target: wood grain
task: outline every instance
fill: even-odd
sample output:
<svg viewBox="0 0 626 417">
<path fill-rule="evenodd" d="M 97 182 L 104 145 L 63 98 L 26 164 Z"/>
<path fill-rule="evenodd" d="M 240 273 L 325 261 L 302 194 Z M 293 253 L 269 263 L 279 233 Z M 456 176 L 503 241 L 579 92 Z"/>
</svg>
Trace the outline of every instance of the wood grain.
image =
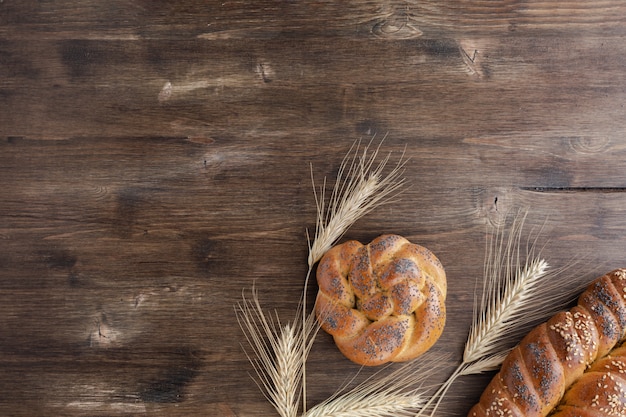
<svg viewBox="0 0 626 417">
<path fill-rule="evenodd" d="M 386 138 L 382 147 L 394 157 L 405 153 L 407 186 L 399 200 L 362 218 L 345 236 L 365 242 L 382 233 L 398 233 L 433 250 L 445 265 L 449 280 L 448 325 L 435 349 L 450 358 L 430 382 L 442 381 L 459 359 L 471 320 L 474 286 L 481 280 L 487 225 L 501 224 L 506 212 L 529 206 L 528 233 L 541 232 L 544 256 L 556 269 L 577 261 L 577 278 L 583 281 L 623 264 L 626 246 L 625 33 L 626 6 L 620 1 L 587 2 L 501 1 L 464 2 L 406 1 L 291 2 L 177 1 L 5 1 L 0 1 L 0 375 L 0 414 L 9 416 L 62 415 L 263 416 L 275 414 L 253 381 L 233 307 L 256 282 L 263 305 L 286 321 L 293 317 L 306 272 L 307 230 L 315 226 L 315 203 L 309 175 L 333 181 L 342 158 L 355 139 Z M 309 362 L 309 405 L 323 401 L 359 369 L 339 355 L 329 336 L 320 333 Z M 462 378 L 441 407 L 450 415 L 464 416 L 488 382 L 489 375 Z"/>
</svg>

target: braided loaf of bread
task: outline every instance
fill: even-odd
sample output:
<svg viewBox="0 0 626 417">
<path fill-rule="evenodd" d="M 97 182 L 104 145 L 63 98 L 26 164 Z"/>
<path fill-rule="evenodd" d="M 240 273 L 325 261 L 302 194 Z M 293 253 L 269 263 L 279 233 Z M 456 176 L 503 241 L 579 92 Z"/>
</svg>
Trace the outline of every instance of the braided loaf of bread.
<svg viewBox="0 0 626 417">
<path fill-rule="evenodd" d="M 491 381 L 476 405 L 469 412 L 468 417 L 496 416 L 527 417 L 547 416 L 560 402 L 564 395 L 571 400 L 582 397 L 583 388 L 573 388 L 566 392 L 577 381 L 582 377 L 586 369 L 597 360 L 604 357 L 620 342 L 626 338 L 626 269 L 618 269 L 594 280 L 578 299 L 578 304 L 568 311 L 560 312 L 531 331 L 506 357 L 499 372 Z M 603 396 L 604 387 L 584 385 L 588 391 L 585 396 Z M 587 416 L 611 415 L 591 413 Z M 576 413 L 562 416 L 584 416 Z"/>
<path fill-rule="evenodd" d="M 445 322 L 445 298 L 447 290 L 445 272 L 439 260 L 429 250 L 398 235 L 382 235 L 365 246 L 356 241 L 348 241 L 329 250 L 320 261 L 317 270 L 317 279 L 319 287 L 315 310 L 322 328 L 334 337 L 335 343 L 345 356 L 358 364 L 372 366 L 390 362 L 406 361 L 421 355 L 433 345 L 442 333 Z"/>
</svg>

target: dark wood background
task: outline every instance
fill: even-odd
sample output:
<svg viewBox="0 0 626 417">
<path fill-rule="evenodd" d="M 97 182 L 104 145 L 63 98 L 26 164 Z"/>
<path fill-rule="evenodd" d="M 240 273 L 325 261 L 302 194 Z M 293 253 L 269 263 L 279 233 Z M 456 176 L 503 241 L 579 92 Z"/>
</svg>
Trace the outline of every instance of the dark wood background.
<svg viewBox="0 0 626 417">
<path fill-rule="evenodd" d="M 10 416 L 148 415 L 161 416 L 275 416 L 250 376 L 252 370 L 240 345 L 245 342 L 232 308 L 256 281 L 263 305 L 286 321 L 293 317 L 306 270 L 306 230 L 315 226 L 315 209 L 309 171 L 333 181 L 343 155 L 357 138 L 385 137 L 384 152 L 402 153 L 406 146 L 408 186 L 399 201 L 363 217 L 345 236 L 366 242 L 382 233 L 399 233 L 434 250 L 446 267 L 449 285 L 447 327 L 435 349 L 450 355 L 450 368 L 459 362 L 470 322 L 474 287 L 481 280 L 487 225 L 500 222 L 507 211 L 530 206 L 527 228 L 543 225 L 544 256 L 556 269 L 583 257 L 576 275 L 590 281 L 600 272 L 625 265 L 626 235 L 626 5 L 622 0 L 590 1 L 229 1 L 97 0 L 70 1 L 0 0 L 0 414 Z M 340 355 L 327 335 L 320 333 L 309 362 L 309 405 L 322 401 L 359 369 Z M 487 375 L 459 379 L 441 408 L 447 415 L 464 416 L 489 380 Z M 433 385 L 444 380 L 446 369 L 429 380 Z"/>
</svg>

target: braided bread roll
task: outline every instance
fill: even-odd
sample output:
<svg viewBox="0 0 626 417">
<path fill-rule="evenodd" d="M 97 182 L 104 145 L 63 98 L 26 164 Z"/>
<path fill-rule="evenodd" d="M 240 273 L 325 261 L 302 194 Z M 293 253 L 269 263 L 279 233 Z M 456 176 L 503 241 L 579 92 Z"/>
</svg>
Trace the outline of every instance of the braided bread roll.
<svg viewBox="0 0 626 417">
<path fill-rule="evenodd" d="M 620 342 L 626 338 L 626 269 L 618 269 L 594 280 L 578 299 L 578 304 L 568 311 L 558 313 L 546 322 L 533 329 L 509 354 L 504 361 L 499 372 L 491 381 L 476 405 L 469 412 L 468 417 L 498 416 L 527 417 L 547 416 L 559 403 L 564 395 L 571 399 L 581 395 L 580 389 L 566 392 L 583 374 L 588 366 L 606 355 Z M 595 386 L 592 390 L 593 396 L 602 394 L 604 388 Z M 592 417 L 608 414 L 587 414 Z"/>
<path fill-rule="evenodd" d="M 407 361 L 421 355 L 437 341 L 443 330 L 446 316 L 445 301 L 447 288 L 445 272 L 440 262 L 431 251 L 398 235 L 381 235 L 366 246 L 353 240 L 334 247 L 323 256 L 317 268 L 317 280 L 319 287 L 315 310 L 322 328 L 332 336 L 341 352 L 352 361 L 362 365 L 373 366 L 391 362 Z"/>
</svg>

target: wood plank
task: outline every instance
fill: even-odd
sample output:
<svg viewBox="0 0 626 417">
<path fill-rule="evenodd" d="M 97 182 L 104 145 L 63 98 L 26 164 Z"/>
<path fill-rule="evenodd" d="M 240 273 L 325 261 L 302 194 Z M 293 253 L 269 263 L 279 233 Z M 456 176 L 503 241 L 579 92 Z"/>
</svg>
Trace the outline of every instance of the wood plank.
<svg viewBox="0 0 626 417">
<path fill-rule="evenodd" d="M 260 1 L 252 7 L 245 2 L 229 1 L 179 2 L 114 0 L 106 3 L 90 0 L 77 4 L 71 0 L 49 3 L 27 0 L 19 3 L 3 2 L 4 17 L 2 34 L 6 37 L 32 38 L 44 33 L 53 37 L 98 39 L 177 38 L 196 36 L 212 39 L 230 39 L 269 38 L 282 35 L 319 36 L 377 37 L 384 39 L 408 39 L 426 35 L 482 33 L 497 33 L 533 30 L 597 30 L 623 34 L 625 5 L 618 0 L 591 2 L 581 0 L 564 2 L 538 0 L 521 2 L 513 1 L 447 2 L 406 0 L 368 1 L 352 1 L 339 4 L 331 2 L 309 2 L 287 3 L 279 1 Z"/>
<path fill-rule="evenodd" d="M 413 138 L 440 136 L 514 135 L 518 137 L 570 137 L 592 140 L 607 140 L 623 120 L 622 59 L 624 47 L 620 37 L 553 38 L 508 36 L 495 38 L 424 38 L 400 41 L 390 48 L 385 41 L 351 41 L 336 44 L 325 40 L 276 41 L 163 41 L 143 42 L 67 40 L 61 41 L 3 42 L 2 53 L 7 59 L 0 91 L 12 112 L 1 115 L 3 136 L 63 139 L 74 136 L 91 136 L 105 133 L 120 136 L 183 136 L 208 141 L 225 136 L 271 134 L 284 139 L 287 126 L 295 125 L 297 134 L 324 134 L 330 130 L 348 136 L 375 132 L 400 131 L 410 133 Z M 364 62 L 360 53 L 365 47 L 371 55 Z M 550 110 L 552 117 L 545 121 L 545 112 Z M 219 54 L 220 60 L 206 59 Z"/>
</svg>

